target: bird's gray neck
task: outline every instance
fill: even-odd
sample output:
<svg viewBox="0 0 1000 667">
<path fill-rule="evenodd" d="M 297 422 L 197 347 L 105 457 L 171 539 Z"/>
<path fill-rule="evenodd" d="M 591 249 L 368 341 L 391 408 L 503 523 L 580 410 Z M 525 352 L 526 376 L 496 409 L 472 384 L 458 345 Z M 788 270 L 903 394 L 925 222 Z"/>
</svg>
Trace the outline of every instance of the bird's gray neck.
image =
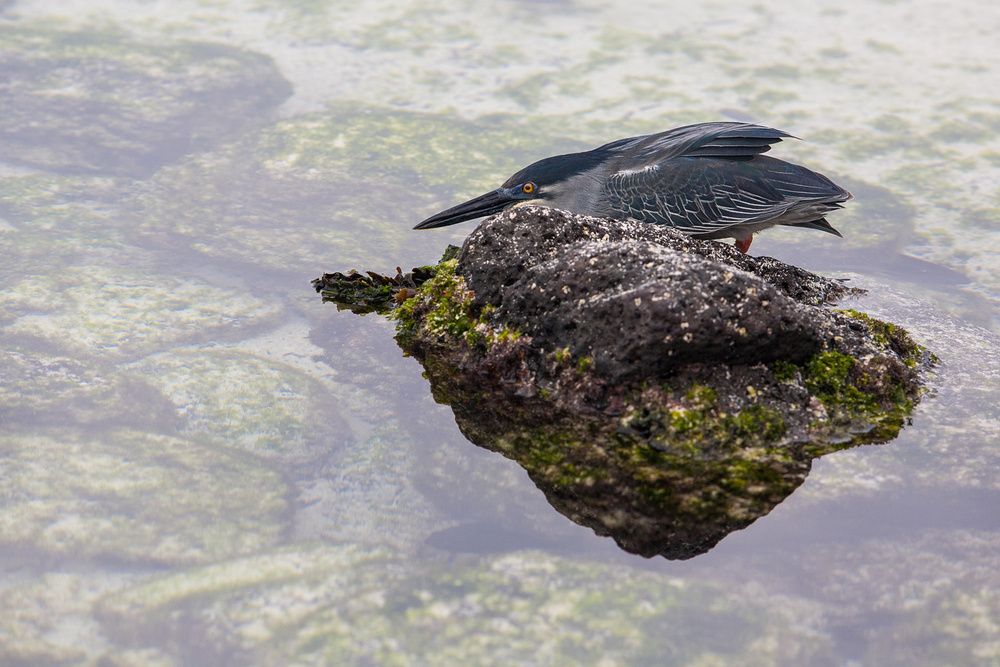
<svg viewBox="0 0 1000 667">
<path fill-rule="evenodd" d="M 599 167 L 573 176 L 562 182 L 546 187 L 545 203 L 552 207 L 587 215 L 602 217 L 607 216 L 610 212 L 604 193 L 604 185 L 608 175 L 603 172 L 610 171 L 603 167 Z"/>
</svg>

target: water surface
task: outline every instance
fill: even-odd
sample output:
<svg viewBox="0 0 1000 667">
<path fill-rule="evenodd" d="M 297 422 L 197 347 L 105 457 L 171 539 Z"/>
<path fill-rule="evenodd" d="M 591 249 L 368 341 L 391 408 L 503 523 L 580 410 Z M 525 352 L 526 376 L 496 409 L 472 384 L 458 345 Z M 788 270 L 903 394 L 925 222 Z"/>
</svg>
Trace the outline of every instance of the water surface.
<svg viewBox="0 0 1000 667">
<path fill-rule="evenodd" d="M 991 2 L 658 3 L 565 1 L 429 2 L 28 0 L 0 4 L 0 452 L 0 664 L 624 664 L 995 664 L 1000 658 L 1000 344 L 1000 86 L 995 71 L 1000 8 Z M 928 395 L 894 443 L 845 451 L 818 459 L 805 483 L 771 513 L 686 562 L 634 557 L 555 512 L 516 464 L 464 440 L 448 408 L 434 404 L 418 364 L 397 350 L 390 322 L 321 305 L 308 282 L 325 271 L 423 266 L 466 235 L 474 223 L 419 234 L 409 229 L 432 212 L 489 189 L 535 158 L 690 122 L 729 118 L 767 123 L 806 140 L 778 145 L 774 153 L 826 173 L 858 197 L 832 221 L 845 239 L 803 230 L 763 234 L 751 249 L 867 288 L 870 295 L 847 305 L 902 324 L 941 358 Z"/>
</svg>

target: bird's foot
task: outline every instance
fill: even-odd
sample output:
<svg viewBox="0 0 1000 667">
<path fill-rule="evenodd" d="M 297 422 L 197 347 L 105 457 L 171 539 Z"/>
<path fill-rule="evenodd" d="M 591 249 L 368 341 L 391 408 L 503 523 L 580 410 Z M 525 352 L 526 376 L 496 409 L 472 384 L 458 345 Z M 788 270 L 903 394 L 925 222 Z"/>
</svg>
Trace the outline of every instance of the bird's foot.
<svg viewBox="0 0 1000 667">
<path fill-rule="evenodd" d="M 741 253 L 746 254 L 751 246 L 752 240 L 752 235 L 744 240 L 735 239 L 735 246 Z"/>
</svg>

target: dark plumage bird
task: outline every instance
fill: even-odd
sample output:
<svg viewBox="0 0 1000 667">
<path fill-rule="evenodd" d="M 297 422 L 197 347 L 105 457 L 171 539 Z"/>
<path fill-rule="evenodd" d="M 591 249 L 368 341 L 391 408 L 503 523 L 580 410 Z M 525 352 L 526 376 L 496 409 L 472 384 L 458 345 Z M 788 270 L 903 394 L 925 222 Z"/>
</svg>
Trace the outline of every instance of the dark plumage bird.
<svg viewBox="0 0 1000 667">
<path fill-rule="evenodd" d="M 541 205 L 593 216 L 668 225 L 698 239 L 734 238 L 737 249 L 747 253 L 753 234 L 776 225 L 816 229 L 841 236 L 823 217 L 852 198 L 851 194 L 822 175 L 803 167 L 761 155 L 790 134 L 759 125 L 733 122 L 711 122 L 681 127 L 657 134 L 622 139 L 585 152 L 555 156 L 540 160 L 511 176 L 500 188 L 441 212 L 421 222 L 414 229 L 427 229 L 450 225 L 496 213 L 523 204 Z"/>
</svg>

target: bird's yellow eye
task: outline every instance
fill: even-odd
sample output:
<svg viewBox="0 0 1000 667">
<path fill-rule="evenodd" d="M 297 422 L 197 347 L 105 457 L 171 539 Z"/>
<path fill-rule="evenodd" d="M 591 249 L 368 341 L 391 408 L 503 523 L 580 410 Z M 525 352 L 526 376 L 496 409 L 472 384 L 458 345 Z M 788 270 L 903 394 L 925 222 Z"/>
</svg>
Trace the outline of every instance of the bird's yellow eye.
<svg viewBox="0 0 1000 667">
<path fill-rule="evenodd" d="M 535 184 L 530 182 L 526 182 L 522 187 L 523 193 L 530 194 L 534 192 L 536 188 Z"/>
</svg>

